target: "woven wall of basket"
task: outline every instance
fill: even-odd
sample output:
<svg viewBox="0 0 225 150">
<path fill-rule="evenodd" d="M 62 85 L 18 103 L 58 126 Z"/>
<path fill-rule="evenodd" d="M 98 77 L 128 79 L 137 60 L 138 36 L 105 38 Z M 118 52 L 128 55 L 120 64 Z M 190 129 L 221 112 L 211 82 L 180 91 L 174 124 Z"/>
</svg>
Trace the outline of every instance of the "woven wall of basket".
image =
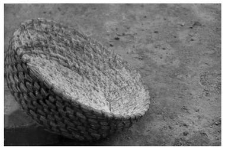
<svg viewBox="0 0 225 150">
<path fill-rule="evenodd" d="M 5 60 L 5 77 L 9 88 L 11 92 L 24 111 L 29 115 L 39 124 L 44 126 L 47 130 L 74 139 L 81 140 L 98 140 L 123 129 L 131 126 L 133 122 L 138 120 L 149 109 L 149 94 L 145 89 L 141 82 L 140 75 L 134 70 L 129 65 L 113 52 L 108 50 L 100 44 L 86 36 L 82 33 L 70 27 L 62 25 L 53 21 L 38 18 L 24 22 L 14 33 L 9 44 L 9 48 L 6 53 Z"/>
</svg>

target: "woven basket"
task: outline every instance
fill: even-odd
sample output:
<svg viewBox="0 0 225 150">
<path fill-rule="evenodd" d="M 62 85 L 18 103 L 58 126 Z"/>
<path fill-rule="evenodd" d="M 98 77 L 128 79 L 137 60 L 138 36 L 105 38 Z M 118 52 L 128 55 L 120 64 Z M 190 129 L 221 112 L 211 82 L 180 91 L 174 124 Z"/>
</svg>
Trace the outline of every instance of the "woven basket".
<svg viewBox="0 0 225 150">
<path fill-rule="evenodd" d="M 131 126 L 133 122 L 138 120 L 149 109 L 149 94 L 145 89 L 141 82 L 140 75 L 116 54 L 108 50 L 100 44 L 74 29 L 70 27 L 62 25 L 52 21 L 38 18 L 24 22 L 14 33 L 5 56 L 5 77 L 9 88 L 16 100 L 27 114 L 31 116 L 37 123 L 44 126 L 47 130 L 65 136 L 69 138 L 83 141 L 98 140 L 123 129 Z"/>
</svg>

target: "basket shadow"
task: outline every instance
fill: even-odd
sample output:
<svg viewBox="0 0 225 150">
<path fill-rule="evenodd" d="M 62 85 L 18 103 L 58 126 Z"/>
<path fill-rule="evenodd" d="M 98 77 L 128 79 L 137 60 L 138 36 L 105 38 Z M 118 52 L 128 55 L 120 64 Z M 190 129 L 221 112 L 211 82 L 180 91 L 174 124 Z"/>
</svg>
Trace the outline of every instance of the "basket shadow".
<svg viewBox="0 0 225 150">
<path fill-rule="evenodd" d="M 4 145 L 7 146 L 93 146 L 108 145 L 105 141 L 110 138 L 110 139 L 117 135 L 118 133 L 112 135 L 105 139 L 103 139 L 96 141 L 87 141 L 83 142 L 75 140 L 70 139 L 47 131 L 42 127 L 33 122 L 22 110 L 19 109 L 9 115 L 5 115 L 4 118 L 5 122 L 4 135 Z"/>
</svg>

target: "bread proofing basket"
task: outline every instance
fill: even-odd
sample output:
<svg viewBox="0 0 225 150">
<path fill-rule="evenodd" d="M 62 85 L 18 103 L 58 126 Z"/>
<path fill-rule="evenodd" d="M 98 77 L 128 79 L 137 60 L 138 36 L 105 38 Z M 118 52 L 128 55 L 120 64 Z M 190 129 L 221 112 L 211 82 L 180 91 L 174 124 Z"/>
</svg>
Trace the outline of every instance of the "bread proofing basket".
<svg viewBox="0 0 225 150">
<path fill-rule="evenodd" d="M 100 44 L 86 36 L 82 33 L 70 27 L 62 25 L 53 21 L 39 18 L 27 21 L 21 24 L 19 28 L 14 33 L 5 56 L 5 77 L 9 88 L 11 92 L 24 111 L 34 119 L 38 124 L 42 125 L 49 131 L 74 139 L 82 141 L 98 140 L 123 129 L 131 126 L 133 122 L 138 120 L 149 109 L 149 94 L 145 89 L 141 81 L 141 76 L 117 55 L 113 52 L 108 50 Z"/>
</svg>

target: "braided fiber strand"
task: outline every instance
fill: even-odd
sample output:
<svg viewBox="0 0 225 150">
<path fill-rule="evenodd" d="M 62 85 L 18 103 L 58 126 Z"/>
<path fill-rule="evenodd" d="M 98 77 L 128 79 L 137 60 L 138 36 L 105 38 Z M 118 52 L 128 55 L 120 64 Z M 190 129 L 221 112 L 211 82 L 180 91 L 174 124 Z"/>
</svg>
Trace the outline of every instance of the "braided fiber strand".
<svg viewBox="0 0 225 150">
<path fill-rule="evenodd" d="M 35 121 L 51 132 L 82 141 L 87 141 L 98 140 L 116 132 L 130 127 L 134 121 L 136 121 L 145 114 L 149 107 L 149 95 L 140 81 L 140 75 L 117 55 L 107 49 L 97 42 L 74 29 L 57 23 L 53 21 L 42 19 L 33 19 L 22 23 L 19 29 L 15 31 L 13 36 L 9 44 L 9 48 L 5 56 L 5 77 L 9 88 L 16 100 L 27 114 L 31 116 Z"/>
</svg>

